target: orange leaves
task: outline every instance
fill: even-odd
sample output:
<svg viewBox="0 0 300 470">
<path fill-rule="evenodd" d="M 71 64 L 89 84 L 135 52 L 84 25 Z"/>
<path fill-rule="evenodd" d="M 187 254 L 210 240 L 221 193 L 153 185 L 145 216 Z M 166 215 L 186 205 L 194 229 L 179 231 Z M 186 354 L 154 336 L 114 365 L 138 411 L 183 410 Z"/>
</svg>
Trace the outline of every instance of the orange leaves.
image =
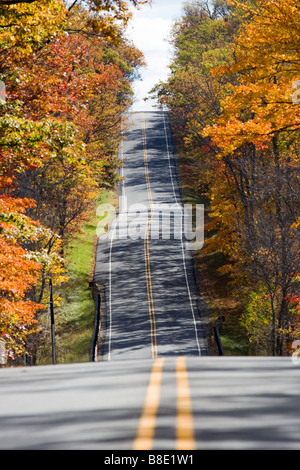
<svg viewBox="0 0 300 470">
<path fill-rule="evenodd" d="M 36 323 L 35 316 L 36 311 L 45 307 L 27 299 L 26 296 L 32 287 L 37 284 L 37 278 L 41 269 L 41 265 L 31 259 L 30 252 L 21 247 L 19 243 L 25 237 L 26 231 L 30 232 L 31 227 L 38 225 L 24 215 L 25 209 L 33 204 L 32 201 L 13 198 L 7 196 L 0 199 L 0 264 L 1 268 L 0 275 L 0 338 L 5 340 L 7 351 L 11 354 L 21 352 L 27 336 Z"/>
<path fill-rule="evenodd" d="M 237 296 L 245 301 L 247 323 L 251 337 L 264 341 L 264 353 L 282 354 L 284 337 L 289 330 L 292 312 L 296 307 L 287 305 L 287 299 L 298 298 L 298 289 L 292 276 L 299 265 L 299 220 L 300 200 L 299 196 L 300 112 L 300 4 L 292 0 L 256 0 L 252 2 L 237 0 L 212 0 L 209 7 L 207 2 L 188 2 L 184 10 L 186 15 L 177 22 L 173 31 L 174 55 L 168 81 L 155 88 L 161 104 L 169 108 L 177 139 L 183 139 L 187 156 L 192 160 L 199 183 L 199 193 L 206 198 L 211 222 L 206 223 L 206 237 L 204 251 L 210 254 L 222 253 L 219 274 L 228 274 L 235 282 Z M 272 329 L 262 327 L 272 318 Z M 261 303 L 260 292 L 268 294 Z"/>
<path fill-rule="evenodd" d="M 19 300 L 20 298 L 24 298 L 26 292 L 31 286 L 37 283 L 36 275 L 37 275 L 40 269 L 40 264 L 30 260 L 28 252 L 10 241 L 0 239 L 0 261 L 1 267 L 0 290 L 2 297 L 9 299 Z"/>
<path fill-rule="evenodd" d="M 299 57 L 300 59 L 299 34 L 300 6 L 291 0 L 276 0 L 269 2 L 262 0 L 258 0 L 254 9 L 244 2 L 234 1 L 235 7 L 249 18 L 240 30 L 235 42 L 235 54 L 236 60 L 233 65 L 225 67 L 219 67 L 212 71 L 212 75 L 220 77 L 230 74 L 237 75 L 238 84 L 232 88 L 232 92 L 222 103 L 223 113 L 215 126 L 206 128 L 205 133 L 213 138 L 214 143 L 222 150 L 222 155 L 228 155 L 232 153 L 245 143 L 252 142 L 261 149 L 267 148 L 270 136 L 278 132 L 298 130 L 300 122 L 300 107 L 294 104 L 291 99 L 293 82 L 300 76 Z"/>
<path fill-rule="evenodd" d="M 4 341 L 7 353 L 9 359 L 14 359 L 23 353 L 28 335 L 34 332 L 37 326 L 37 321 L 35 318 L 36 311 L 44 306 L 35 303 L 29 300 L 13 301 L 4 298 L 0 298 L 0 339 Z"/>
<path fill-rule="evenodd" d="M 67 241 L 81 226 L 101 188 L 106 187 L 113 188 L 118 177 L 117 170 L 119 164 L 117 156 L 121 119 L 131 102 L 131 81 L 137 68 L 143 64 L 143 55 L 123 38 L 123 29 L 130 15 L 130 7 L 149 3 L 136 0 L 96 0 L 65 3 L 60 0 L 40 0 L 7 5 L 0 1 L 0 58 L 1 80 L 5 81 L 7 98 L 0 108 L 0 332 L 10 353 L 21 353 L 28 335 L 34 328 L 44 301 L 45 278 L 51 276 L 54 282 L 61 282 L 64 278 L 65 268 L 63 254 Z"/>
<path fill-rule="evenodd" d="M 4 296 L 16 298 L 24 297 L 27 290 L 31 285 L 36 283 L 36 276 L 40 269 L 40 265 L 30 259 L 30 253 L 18 244 L 23 240 L 29 240 L 34 230 L 39 224 L 33 221 L 25 215 L 26 208 L 35 206 L 34 201 L 26 199 L 15 198 L 7 195 L 0 198 L 0 231 L 1 235 L 0 242 L 0 263 L 1 267 L 0 280 L 0 290 Z"/>
<path fill-rule="evenodd" d="M 39 120 L 57 115 L 60 120 L 71 119 L 74 123 L 80 117 L 80 113 L 85 113 L 91 99 L 96 95 L 100 95 L 106 89 L 117 90 L 120 86 L 123 75 L 117 65 L 110 63 L 106 64 L 102 62 L 102 53 L 103 41 L 97 38 L 91 40 L 80 35 L 73 34 L 58 39 L 37 54 L 17 65 L 19 75 L 21 68 L 24 79 L 8 87 L 12 98 L 22 100 L 24 104 L 22 109 L 35 120 Z M 11 67 L 17 67 L 14 62 Z"/>
</svg>

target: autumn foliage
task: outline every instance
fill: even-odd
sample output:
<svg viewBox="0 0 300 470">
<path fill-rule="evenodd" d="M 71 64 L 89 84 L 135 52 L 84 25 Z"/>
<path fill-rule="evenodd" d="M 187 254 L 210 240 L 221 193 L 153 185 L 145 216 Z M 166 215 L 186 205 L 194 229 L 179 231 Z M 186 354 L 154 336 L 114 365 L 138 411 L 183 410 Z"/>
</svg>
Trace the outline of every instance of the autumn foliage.
<svg viewBox="0 0 300 470">
<path fill-rule="evenodd" d="M 199 193 L 209 201 L 211 221 L 206 225 L 207 238 L 205 246 L 207 253 L 221 252 L 225 260 L 219 269 L 219 273 L 231 275 L 232 289 L 243 304 L 242 325 L 257 354 L 281 355 L 286 353 L 286 344 L 299 335 L 299 278 L 300 252 L 299 248 L 300 182 L 299 164 L 300 110 L 299 104 L 300 54 L 299 44 L 300 6 L 292 0 L 257 0 L 246 2 L 237 0 L 223 1 L 216 0 L 209 5 L 206 1 L 186 2 L 183 16 L 174 26 L 171 42 L 175 48 L 168 81 L 158 84 L 154 91 L 161 105 L 169 107 L 175 133 L 185 145 L 185 151 L 194 159 L 195 169 L 198 173 Z"/>
<path fill-rule="evenodd" d="M 1 94 L 0 111 L 0 260 L 0 339 L 4 342 L 10 359 L 27 351 L 27 339 L 38 327 L 38 315 L 47 305 L 45 294 L 46 281 L 50 276 L 54 284 L 59 283 L 64 276 L 64 248 L 69 238 L 77 232 L 102 188 L 113 188 L 118 178 L 117 170 L 119 166 L 117 154 L 121 121 L 132 100 L 131 82 L 143 61 L 142 53 L 124 38 L 124 29 L 130 16 L 130 4 L 137 7 L 146 2 L 115 0 L 74 1 L 67 6 L 62 0 L 43 0 L 16 2 L 0 0 L 0 80 L 5 86 L 5 100 Z"/>
</svg>

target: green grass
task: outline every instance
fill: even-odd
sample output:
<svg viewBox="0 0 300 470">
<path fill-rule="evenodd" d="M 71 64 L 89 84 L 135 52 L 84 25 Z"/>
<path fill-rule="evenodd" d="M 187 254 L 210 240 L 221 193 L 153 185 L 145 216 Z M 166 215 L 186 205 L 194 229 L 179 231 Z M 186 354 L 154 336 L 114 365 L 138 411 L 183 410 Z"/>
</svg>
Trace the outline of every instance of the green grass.
<svg viewBox="0 0 300 470">
<path fill-rule="evenodd" d="M 103 193 L 95 203 L 95 210 L 91 212 L 89 219 L 81 228 L 81 233 L 77 234 L 69 243 L 65 251 L 65 256 L 66 266 L 68 270 L 67 275 L 70 280 L 54 290 L 54 295 L 58 296 L 62 299 L 59 304 L 54 307 L 55 321 L 56 359 L 58 363 L 73 363 L 86 362 L 90 361 L 90 353 L 93 334 L 95 307 L 91 289 L 89 283 L 92 279 L 93 275 L 97 240 L 96 229 L 98 224 L 101 224 L 101 219 L 97 218 L 96 213 L 96 209 L 97 205 L 106 203 L 112 201 L 114 193 L 108 191 Z M 50 363 L 52 359 L 50 331 L 46 343 L 42 348 L 40 352 L 39 363 Z"/>
<path fill-rule="evenodd" d="M 96 228 L 97 222 L 95 217 L 94 220 L 84 224 L 82 228 L 82 233 L 71 241 L 66 252 L 66 258 L 68 270 L 69 281 L 63 288 L 60 294 L 64 299 L 59 310 L 59 317 L 58 334 L 60 341 L 60 353 L 58 358 L 59 362 L 84 362 L 89 361 L 90 348 L 93 332 L 94 310 L 94 302 L 89 284 L 92 275 L 94 262 L 94 255 L 96 243 Z"/>
</svg>

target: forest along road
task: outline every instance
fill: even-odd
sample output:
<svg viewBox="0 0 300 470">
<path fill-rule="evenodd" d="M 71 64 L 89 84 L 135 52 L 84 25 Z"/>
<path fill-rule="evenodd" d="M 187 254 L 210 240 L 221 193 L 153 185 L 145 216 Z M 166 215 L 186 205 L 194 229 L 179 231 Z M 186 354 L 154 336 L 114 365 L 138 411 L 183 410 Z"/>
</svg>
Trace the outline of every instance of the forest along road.
<svg viewBox="0 0 300 470">
<path fill-rule="evenodd" d="M 299 376 L 300 357 L 209 357 L 205 352 L 204 342 L 195 304 L 196 292 L 192 272 L 191 259 L 180 240 L 116 238 L 101 241 L 97 255 L 96 280 L 106 282 L 108 317 L 106 349 L 102 360 L 90 363 L 8 368 L 0 369 L 0 450 L 102 450 L 99 463 L 141 467 L 148 464 L 184 464 L 201 466 L 204 454 L 193 450 L 217 450 L 300 449 L 300 427 Z M 131 217 L 133 202 L 140 202 L 142 226 L 151 217 L 143 204 L 151 205 L 151 200 L 173 201 L 178 192 L 169 175 L 175 176 L 174 159 L 167 150 L 170 137 L 162 113 L 144 113 L 131 115 L 132 123 L 124 141 L 125 183 L 123 187 L 120 230 L 124 231 L 127 226 L 126 213 Z M 146 189 L 150 180 L 151 193 Z M 125 193 L 128 199 L 125 212 Z M 133 452 L 140 450 L 150 451 L 145 453 Z"/>
<path fill-rule="evenodd" d="M 187 247 L 189 234 L 177 182 L 176 165 L 171 136 L 165 113 L 161 112 L 145 112 L 129 114 L 129 125 L 125 132 L 120 151 L 120 156 L 125 164 L 122 170 L 123 181 L 121 185 L 119 211 L 107 234 L 99 239 L 95 267 L 94 281 L 105 287 L 106 320 L 106 340 L 102 360 L 155 358 L 164 355 L 202 356 L 207 354 L 200 314 L 197 307 L 198 293 L 193 270 L 192 252 Z"/>
</svg>

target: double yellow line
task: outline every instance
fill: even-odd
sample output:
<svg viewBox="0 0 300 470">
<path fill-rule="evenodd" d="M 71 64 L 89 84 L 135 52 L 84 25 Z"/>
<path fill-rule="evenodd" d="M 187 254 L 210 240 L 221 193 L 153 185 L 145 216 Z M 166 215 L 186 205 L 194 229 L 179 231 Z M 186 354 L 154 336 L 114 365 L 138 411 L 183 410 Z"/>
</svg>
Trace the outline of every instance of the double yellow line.
<svg viewBox="0 0 300 470">
<path fill-rule="evenodd" d="M 178 357 L 176 361 L 176 374 L 177 402 L 176 406 L 177 410 L 176 421 L 176 450 L 196 450 L 196 444 L 194 434 L 194 429 L 191 399 L 185 357 Z M 151 373 L 144 406 L 140 420 L 136 440 L 135 438 L 133 450 L 152 450 L 153 446 L 157 416 L 159 407 L 163 368 L 165 358 L 159 358 L 154 361 Z"/>
<path fill-rule="evenodd" d="M 150 216 L 148 217 L 144 244 L 145 267 L 151 334 L 152 357 L 155 359 L 152 369 L 144 406 L 140 420 L 137 435 L 134 444 L 134 450 L 151 450 L 153 445 L 156 423 L 160 400 L 160 395 L 164 362 L 165 358 L 157 358 L 158 353 L 157 348 L 156 325 L 153 296 L 151 275 L 149 245 L 149 239 L 151 226 L 151 222 L 153 215 L 153 204 L 149 173 L 147 150 L 146 130 L 144 113 L 142 113 L 142 128 L 145 172 L 148 198 L 150 207 Z M 176 446 L 177 450 L 193 450 L 196 448 L 193 428 L 193 421 L 191 401 L 185 357 L 178 357 L 176 361 L 177 414 L 176 419 Z"/>
<path fill-rule="evenodd" d="M 144 242 L 145 270 L 146 274 L 146 278 L 148 301 L 149 315 L 150 319 L 151 339 L 152 357 L 155 358 L 157 357 L 157 348 L 156 325 L 153 296 L 152 288 L 151 271 L 150 265 L 149 242 L 149 238 L 151 226 L 151 221 L 153 214 L 153 203 L 152 196 L 149 173 L 148 164 L 147 149 L 146 130 L 144 113 L 142 113 L 142 127 L 143 139 L 144 161 L 147 191 L 150 208 L 150 216 L 148 217 L 145 237 Z"/>
</svg>

